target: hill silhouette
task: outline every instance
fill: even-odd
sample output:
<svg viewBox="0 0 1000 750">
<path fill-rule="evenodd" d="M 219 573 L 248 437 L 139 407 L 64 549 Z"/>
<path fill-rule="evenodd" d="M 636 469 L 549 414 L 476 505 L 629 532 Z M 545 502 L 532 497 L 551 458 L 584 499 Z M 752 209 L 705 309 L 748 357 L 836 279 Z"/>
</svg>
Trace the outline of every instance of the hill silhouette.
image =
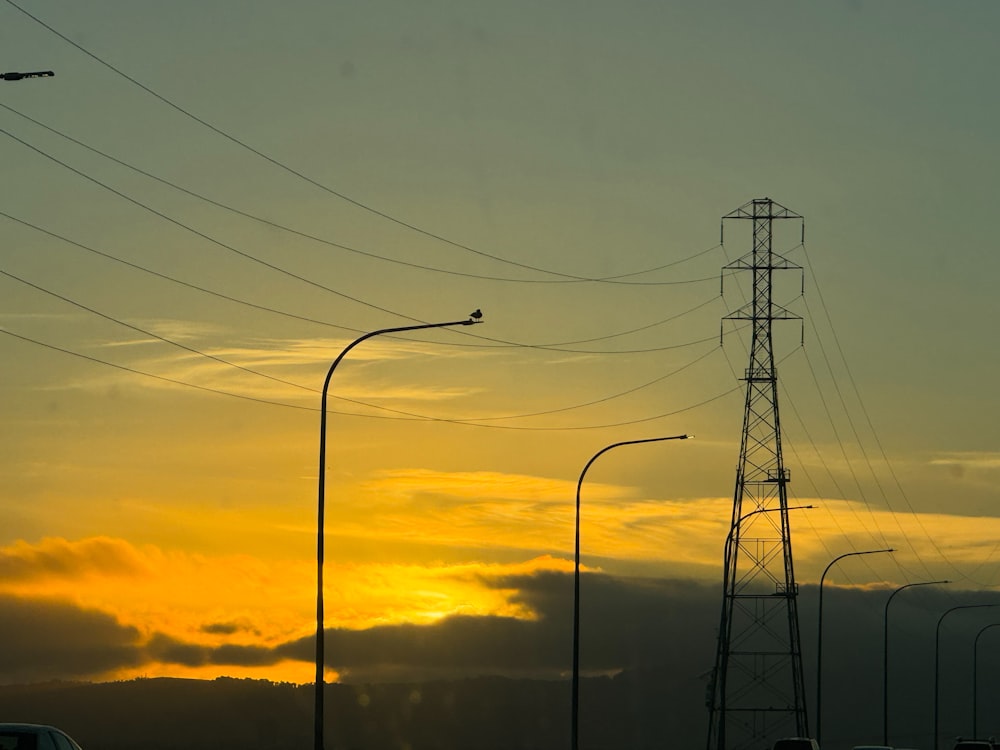
<svg viewBox="0 0 1000 750">
<path fill-rule="evenodd" d="M 109 683 L 53 683 L 0 686 L 0 720 L 48 723 L 64 729 L 87 750 L 218 750 L 223 747 L 244 750 L 311 750 L 313 743 L 313 687 L 259 680 L 222 678 L 211 681 L 159 678 Z M 433 682 L 360 685 L 326 685 L 326 747 L 374 750 L 512 750 L 516 748 L 547 750 L 569 744 L 570 694 L 568 681 L 480 677 Z M 620 675 L 615 678 L 588 678 L 581 683 L 581 736 L 588 747 L 654 747 L 690 745 L 701 737 L 701 723 L 671 699 L 643 688 L 636 675 Z M 684 737 L 683 727 L 668 725 L 668 713 L 694 724 L 695 736 Z M 665 701 L 682 710 L 665 712 Z M 698 720 L 705 709 L 695 700 Z"/>
</svg>

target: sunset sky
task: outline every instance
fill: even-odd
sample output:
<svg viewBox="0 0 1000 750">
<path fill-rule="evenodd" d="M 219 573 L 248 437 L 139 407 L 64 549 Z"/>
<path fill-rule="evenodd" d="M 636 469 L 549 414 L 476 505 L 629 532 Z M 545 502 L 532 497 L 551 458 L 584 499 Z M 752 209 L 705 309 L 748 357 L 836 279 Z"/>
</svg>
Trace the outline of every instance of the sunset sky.
<svg viewBox="0 0 1000 750">
<path fill-rule="evenodd" d="M 804 269 L 775 279 L 775 298 L 804 319 L 775 325 L 785 462 L 791 473 L 792 520 L 796 575 L 807 586 L 841 553 L 891 547 L 898 551 L 844 562 L 827 579 L 829 585 L 885 588 L 947 578 L 956 592 L 1000 585 L 1000 453 L 996 185 L 1000 162 L 998 3 L 903 0 L 594 3 L 462 0 L 308 2 L 101 0 L 0 1 L 0 71 L 55 70 L 55 78 L 0 82 L 1 333 L 0 639 L 18 658 L 0 658 L 0 682 L 165 675 L 312 680 L 319 390 L 332 359 L 363 331 L 484 314 L 482 325 L 374 338 L 354 349 L 332 378 L 327 477 L 327 626 L 345 637 L 413 626 L 444 627 L 464 617 L 531 625 L 545 618 L 533 587 L 557 580 L 571 596 L 574 494 L 580 470 L 595 452 L 616 441 L 689 433 L 696 439 L 619 448 L 592 466 L 583 489 L 583 564 L 628 588 L 667 581 L 719 586 L 740 440 L 748 331 L 721 320 L 745 301 L 747 278 L 722 275 L 722 267 L 751 249 L 747 222 L 727 222 L 720 244 L 720 216 L 765 195 L 806 217 L 776 227 L 775 249 Z M 407 659 L 330 650 L 330 678 L 392 676 Z M 469 671 L 565 674 L 570 665 L 568 621 L 564 657 L 512 665 L 464 662 Z"/>
</svg>

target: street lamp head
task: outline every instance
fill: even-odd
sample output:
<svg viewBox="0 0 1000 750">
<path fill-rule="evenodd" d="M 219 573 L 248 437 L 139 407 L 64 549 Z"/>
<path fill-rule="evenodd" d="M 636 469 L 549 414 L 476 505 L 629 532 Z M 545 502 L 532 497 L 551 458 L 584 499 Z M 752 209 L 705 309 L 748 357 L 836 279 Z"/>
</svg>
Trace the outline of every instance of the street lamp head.
<svg viewBox="0 0 1000 750">
<path fill-rule="evenodd" d="M 54 77 L 54 71 L 35 71 L 33 72 L 27 72 L 23 73 L 19 72 L 7 72 L 0 74 L 0 79 L 7 81 L 15 81 L 27 78 L 33 78 Z"/>
</svg>

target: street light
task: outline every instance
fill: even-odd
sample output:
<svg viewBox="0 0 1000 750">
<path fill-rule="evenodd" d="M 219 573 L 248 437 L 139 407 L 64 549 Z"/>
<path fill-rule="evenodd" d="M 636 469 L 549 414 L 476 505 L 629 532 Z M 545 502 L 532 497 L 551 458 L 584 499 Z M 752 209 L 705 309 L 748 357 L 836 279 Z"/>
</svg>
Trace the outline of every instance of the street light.
<svg viewBox="0 0 1000 750">
<path fill-rule="evenodd" d="M 36 71 L 34 72 L 27 72 L 23 73 L 19 72 L 7 72 L 0 74 L 0 80 L 11 81 L 21 80 L 27 78 L 33 78 L 54 77 L 54 71 Z"/>
<path fill-rule="evenodd" d="M 606 446 L 592 456 L 583 469 L 578 480 L 576 491 L 575 540 L 574 585 L 573 653 L 572 674 L 571 746 L 571 750 L 578 750 L 579 706 L 579 635 L 580 613 L 580 528 L 581 506 L 581 489 L 584 478 L 591 465 L 603 454 L 617 447 L 646 443 L 689 439 L 695 436 L 683 434 L 679 435 L 623 441 Z"/>
<path fill-rule="evenodd" d="M 319 447 L 317 558 L 317 601 L 315 663 L 314 750 L 324 750 L 324 661 L 324 607 L 323 584 L 325 513 L 326 438 L 328 389 L 333 374 L 338 365 L 351 350 L 363 341 L 380 335 L 426 329 L 473 325 L 482 321 L 482 313 L 478 309 L 465 320 L 387 328 L 369 332 L 357 338 L 341 351 L 328 370 L 322 389 Z"/>
<path fill-rule="evenodd" d="M 944 619 L 949 613 L 959 610 L 998 607 L 1000 603 L 990 603 L 986 604 L 958 605 L 946 610 L 939 618 L 936 629 L 935 642 L 935 661 L 934 684 L 934 726 L 933 749 L 937 750 L 938 744 L 939 720 L 939 650 L 941 626 Z"/>
<path fill-rule="evenodd" d="M 847 557 L 881 553 L 891 553 L 896 551 L 892 548 L 874 550 L 860 551 L 845 553 L 835 558 L 826 566 L 820 580 L 819 589 L 818 616 L 816 693 L 816 733 L 815 738 L 819 743 L 821 739 L 821 726 L 822 716 L 821 699 L 822 645 L 823 607 L 823 587 L 826 575 L 834 564 Z"/>
<path fill-rule="evenodd" d="M 883 745 L 888 746 L 888 622 L 889 604 L 896 595 L 905 589 L 917 586 L 944 584 L 951 583 L 947 580 L 939 581 L 917 582 L 904 585 L 894 590 L 885 603 L 883 623 L 884 627 L 883 650 Z"/>
<path fill-rule="evenodd" d="M 979 737 L 977 717 L 977 703 L 978 699 L 977 684 L 977 662 L 978 644 L 980 637 L 986 631 L 992 628 L 1000 626 L 1000 623 L 993 623 L 983 627 L 978 633 L 974 641 L 973 658 L 973 719 L 972 723 L 973 731 L 973 737 Z"/>
</svg>

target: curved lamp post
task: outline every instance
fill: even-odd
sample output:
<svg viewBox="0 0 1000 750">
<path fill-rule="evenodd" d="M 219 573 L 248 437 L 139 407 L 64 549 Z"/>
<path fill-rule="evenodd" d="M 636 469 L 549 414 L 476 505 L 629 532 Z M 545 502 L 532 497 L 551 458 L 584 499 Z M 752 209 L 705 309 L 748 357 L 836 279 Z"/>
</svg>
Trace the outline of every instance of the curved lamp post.
<svg viewBox="0 0 1000 750">
<path fill-rule="evenodd" d="M 578 480 L 576 494 L 574 581 L 573 644 L 572 679 L 571 744 L 571 750 L 578 750 L 579 706 L 579 635 L 580 613 L 580 539 L 581 489 L 584 478 L 591 465 L 604 453 L 620 446 L 694 438 L 694 435 L 678 435 L 623 441 L 606 446 L 592 456 L 583 469 Z"/>
<path fill-rule="evenodd" d="M 840 555 L 833 559 L 825 568 L 819 585 L 818 620 L 817 649 L 816 698 L 816 730 L 815 739 L 820 743 L 822 716 L 821 698 L 822 646 L 823 616 L 823 587 L 826 576 L 832 566 L 841 560 L 848 557 L 881 553 L 890 553 L 896 551 L 892 548 L 851 552 Z"/>
<path fill-rule="evenodd" d="M 983 633 L 988 630 L 995 627 L 1000 627 L 1000 623 L 993 623 L 983 627 L 979 632 L 974 640 L 973 657 L 973 719 L 972 723 L 973 731 L 973 737 L 979 737 L 977 717 L 977 702 L 978 698 L 977 683 L 977 676 L 978 642 Z"/>
<path fill-rule="evenodd" d="M 811 509 L 815 507 L 811 505 L 789 506 L 783 509 L 781 507 L 767 508 L 759 508 L 738 518 L 731 528 L 727 536 L 724 549 L 724 562 L 729 559 L 729 550 L 732 544 L 735 534 L 739 529 L 743 521 L 753 516 L 761 513 L 778 512 L 782 510 Z"/>
<path fill-rule="evenodd" d="M 973 737 L 979 737 L 978 729 L 977 712 L 978 691 L 977 690 L 977 674 L 978 644 L 980 638 L 986 630 L 996 627 L 1000 627 L 1000 623 L 993 623 L 985 626 L 978 632 L 974 641 L 973 656 L 973 719 L 972 723 L 973 731 Z"/>
<path fill-rule="evenodd" d="M 897 594 L 906 589 L 917 586 L 944 584 L 951 583 L 947 580 L 939 581 L 917 582 L 904 585 L 894 590 L 888 598 L 885 605 L 883 623 L 884 627 L 883 640 L 883 745 L 888 746 L 888 631 L 888 619 L 889 605 Z"/>
<path fill-rule="evenodd" d="M 939 728 L 939 671 L 940 661 L 939 657 L 940 633 L 943 620 L 950 613 L 959 610 L 999 607 L 1000 603 L 988 603 L 986 604 L 958 605 L 945 611 L 940 617 L 937 623 L 935 638 L 935 660 L 934 683 L 934 723 L 933 750 L 937 750 L 939 742 L 938 738 Z"/>
<path fill-rule="evenodd" d="M 317 549 L 317 602 L 315 652 L 314 750 L 323 750 L 324 746 L 324 606 L 323 581 L 325 513 L 326 440 L 328 389 L 334 371 L 347 354 L 360 343 L 379 335 L 427 329 L 472 325 L 481 322 L 482 314 L 477 308 L 468 319 L 448 322 L 413 325 L 381 329 L 369 332 L 357 338 L 341 351 L 328 370 L 322 389 L 319 446 L 318 503 Z"/>
</svg>

